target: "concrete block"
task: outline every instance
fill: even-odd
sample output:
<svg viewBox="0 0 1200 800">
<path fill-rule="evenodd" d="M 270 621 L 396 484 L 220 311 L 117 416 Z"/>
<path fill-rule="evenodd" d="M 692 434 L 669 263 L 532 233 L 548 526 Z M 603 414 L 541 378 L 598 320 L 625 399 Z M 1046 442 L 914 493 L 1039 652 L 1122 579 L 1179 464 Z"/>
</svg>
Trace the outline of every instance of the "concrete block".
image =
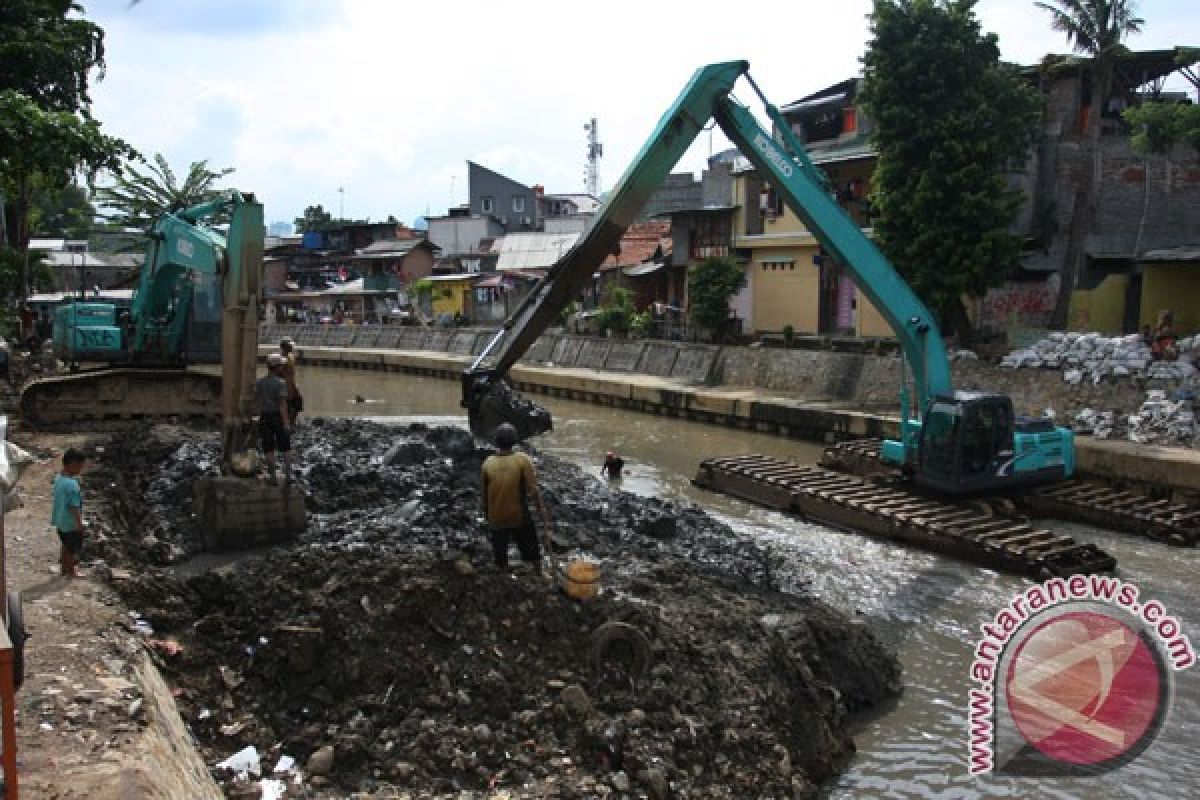
<svg viewBox="0 0 1200 800">
<path fill-rule="evenodd" d="M 580 338 L 568 336 L 565 336 L 560 339 L 555 349 L 553 357 L 551 360 L 555 366 L 564 367 L 574 366 L 577 362 L 584 340 Z"/>
<path fill-rule="evenodd" d="M 398 335 L 396 348 L 404 350 L 415 351 L 424 349 L 424 341 L 427 334 L 426 329 L 410 327 L 401 330 Z"/>
<path fill-rule="evenodd" d="M 639 341 L 616 340 L 612 342 L 604 364 L 604 369 L 629 372 L 636 370 L 646 346 L 645 342 Z"/>
<path fill-rule="evenodd" d="M 611 345 L 610 341 L 606 339 L 589 339 L 584 340 L 578 356 L 575 362 L 575 366 L 591 369 L 600 369 L 604 367 L 605 361 Z"/>
<path fill-rule="evenodd" d="M 712 373 L 720 348 L 700 345 L 688 345 L 681 348 L 671 371 L 671 377 L 693 383 L 704 383 L 710 381 Z"/>
<path fill-rule="evenodd" d="M 432 351 L 444 353 L 449 351 L 450 342 L 453 335 L 452 331 L 447 331 L 435 330 L 428 333 L 423 340 L 421 349 L 428 351 Z"/>
<path fill-rule="evenodd" d="M 460 354 L 469 355 L 473 353 L 478 334 L 472 331 L 459 331 L 452 335 L 448 349 L 449 352 Z"/>
<path fill-rule="evenodd" d="M 551 334 L 543 334 L 530 348 L 523 359 L 532 362 L 545 363 L 553 360 L 554 351 L 560 339 L 559 335 Z"/>
<path fill-rule="evenodd" d="M 678 355 L 680 347 L 672 343 L 650 342 L 645 344 L 639 363 L 636 368 L 638 372 L 664 377 L 670 376 Z"/>
</svg>

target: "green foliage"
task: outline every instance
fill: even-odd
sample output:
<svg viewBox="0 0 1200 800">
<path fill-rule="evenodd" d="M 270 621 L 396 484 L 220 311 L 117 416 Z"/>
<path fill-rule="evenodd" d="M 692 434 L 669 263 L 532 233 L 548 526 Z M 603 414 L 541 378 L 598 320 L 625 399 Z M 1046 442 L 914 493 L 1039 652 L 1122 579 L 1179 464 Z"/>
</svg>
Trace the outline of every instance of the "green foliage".
<svg viewBox="0 0 1200 800">
<path fill-rule="evenodd" d="M 0 193 L 5 197 L 4 226 L 10 246 L 23 250 L 29 238 L 31 206 L 36 192 L 67 188 L 80 172 L 90 177 L 102 169 L 113 169 L 136 152 L 124 140 L 104 134 L 90 112 L 89 80 L 94 69 L 101 76 L 104 65 L 103 30 L 83 17 L 81 7 L 67 0 L 5 0 L 0 6 Z M 9 291 L 24 292 L 27 256 L 10 254 L 0 260 L 0 268 L 10 271 L 0 279 Z"/>
<path fill-rule="evenodd" d="M 330 212 L 326 211 L 321 203 L 306 207 L 302 216 L 294 219 L 295 230 L 299 234 L 337 229 L 347 225 L 364 224 L 368 221 L 343 218 L 333 218 Z M 389 217 L 388 222 L 395 222 L 394 217 Z"/>
<path fill-rule="evenodd" d="M 89 73 L 94 69 L 102 71 L 104 66 L 104 32 L 99 26 L 82 17 L 82 7 L 68 0 L 4 0 L 0 18 L 0 91 L 13 90 L 23 95 L 40 108 L 50 111 L 83 112 L 90 106 Z"/>
<path fill-rule="evenodd" d="M 1021 242 L 1009 229 L 1021 202 L 1021 194 L 1006 187 L 1005 172 L 1023 163 L 1036 135 L 1040 104 L 1039 94 L 1027 87 L 1014 69 L 1000 62 L 995 34 L 982 34 L 972 0 L 876 0 L 871 18 L 872 39 L 864 58 L 864 82 L 859 96 L 874 124 L 873 138 L 879 154 L 874 179 L 875 230 L 880 247 L 921 298 L 944 318 L 962 319 L 962 295 L 977 295 L 1001 283 L 1018 262 Z"/>
<path fill-rule="evenodd" d="M 332 226 L 332 214 L 324 210 L 321 204 L 306 207 L 302 216 L 294 219 L 296 234 L 303 234 L 309 232 L 325 230 Z"/>
<path fill-rule="evenodd" d="M 744 284 L 745 278 L 743 270 L 732 258 L 710 258 L 690 268 L 688 279 L 688 293 L 691 317 L 695 324 L 719 336 L 729 318 L 729 300 Z"/>
<path fill-rule="evenodd" d="M 416 296 L 427 295 L 431 296 L 435 285 L 433 281 L 426 279 L 420 279 L 410 283 L 409 290 Z"/>
<path fill-rule="evenodd" d="M 1167 152 L 1175 143 L 1184 143 L 1200 151 L 1200 106 L 1192 104 L 1175 104 L 1148 102 L 1138 106 L 1126 109 L 1122 116 L 1135 130 L 1132 139 L 1132 145 L 1138 153 Z"/>
<path fill-rule="evenodd" d="M 234 168 L 224 168 L 216 171 L 209 169 L 207 160 L 192 162 L 183 181 L 179 183 L 165 156 L 156 153 L 143 172 L 135 163 L 127 163 L 118 173 L 112 185 L 99 188 L 96 195 L 97 204 L 105 209 L 101 216 L 118 229 L 149 230 L 165 212 L 173 212 L 214 199 L 222 193 L 216 183 L 233 172 Z"/>
<path fill-rule="evenodd" d="M 70 184 L 64 187 L 47 187 L 34 190 L 30 215 L 30 235 L 51 238 L 88 239 L 91 234 L 96 211 L 89 199 L 86 189 L 75 184 Z"/>
<path fill-rule="evenodd" d="M 629 329 L 631 334 L 636 337 L 643 338 L 649 334 L 650 329 L 652 322 L 652 316 L 649 310 L 642 310 L 644 311 L 634 313 L 630 319 Z"/>
<path fill-rule="evenodd" d="M 606 291 L 601 302 L 601 310 L 597 317 L 597 324 L 600 331 L 611 330 L 618 333 L 626 333 L 630 328 L 630 323 L 635 311 L 633 304 L 633 294 L 631 290 L 622 287 L 610 286 Z"/>
<path fill-rule="evenodd" d="M 1094 56 L 1107 57 L 1119 55 L 1122 49 L 1122 40 L 1131 34 L 1140 32 L 1144 20 L 1133 15 L 1137 4 L 1132 0 L 1051 0 L 1051 2 L 1035 2 L 1036 6 L 1050 13 L 1052 28 L 1065 34 L 1069 44 L 1078 52 Z"/>
</svg>

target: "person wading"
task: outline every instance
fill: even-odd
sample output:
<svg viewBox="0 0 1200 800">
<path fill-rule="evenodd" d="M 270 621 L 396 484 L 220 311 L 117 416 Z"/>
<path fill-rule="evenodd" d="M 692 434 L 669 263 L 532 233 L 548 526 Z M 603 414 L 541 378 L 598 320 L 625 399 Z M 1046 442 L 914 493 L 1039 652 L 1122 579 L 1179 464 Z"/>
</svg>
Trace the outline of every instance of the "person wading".
<svg viewBox="0 0 1200 800">
<path fill-rule="evenodd" d="M 530 498 L 537 505 L 544 523 L 547 537 L 551 528 L 551 519 L 540 492 L 533 463 L 526 454 L 512 451 L 518 439 L 516 430 L 511 424 L 503 423 L 495 430 L 494 439 L 499 450 L 484 461 L 481 472 L 481 501 L 483 514 L 489 530 L 496 567 L 501 570 L 508 569 L 508 552 L 510 539 L 515 541 L 523 562 L 535 565 L 540 571 L 541 559 L 540 545 L 529 509 Z"/>
</svg>

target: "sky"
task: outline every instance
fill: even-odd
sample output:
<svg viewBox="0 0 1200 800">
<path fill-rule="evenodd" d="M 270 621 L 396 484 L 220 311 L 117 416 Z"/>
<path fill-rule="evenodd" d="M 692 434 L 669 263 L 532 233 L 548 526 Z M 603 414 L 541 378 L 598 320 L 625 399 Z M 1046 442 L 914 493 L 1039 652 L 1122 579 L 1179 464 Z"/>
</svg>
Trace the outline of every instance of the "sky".
<svg viewBox="0 0 1200 800">
<path fill-rule="evenodd" d="M 410 225 L 420 215 L 439 215 L 467 200 L 466 161 L 474 161 L 527 185 L 542 184 L 548 193 L 584 192 L 588 121 L 595 116 L 604 153 L 599 165 L 601 190 L 610 190 L 697 66 L 743 58 L 769 100 L 780 106 L 856 74 L 868 37 L 869 0 L 732 2 L 604 0 L 590 4 L 538 0 L 426 2 L 368 0 L 80 0 L 88 17 L 105 28 L 107 69 L 92 89 L 94 113 L 108 133 L 122 137 L 148 156 L 161 151 L 179 174 L 194 160 L 237 170 L 226 182 L 264 202 L 267 222 L 294 220 L 306 206 L 319 203 L 335 215 L 380 221 L 391 215 Z M 997 33 L 1003 59 L 1035 64 L 1046 52 L 1069 52 L 1065 41 L 1031 0 L 980 0 L 975 10 L 985 31 Z M 1183 0 L 1142 0 L 1136 8 L 1147 24 L 1126 43 L 1135 50 L 1200 44 L 1200 3 Z M 703 133 L 676 169 L 699 174 L 708 155 L 728 146 L 719 131 Z M 754 99 L 744 83 L 734 92 L 744 103 Z"/>
</svg>

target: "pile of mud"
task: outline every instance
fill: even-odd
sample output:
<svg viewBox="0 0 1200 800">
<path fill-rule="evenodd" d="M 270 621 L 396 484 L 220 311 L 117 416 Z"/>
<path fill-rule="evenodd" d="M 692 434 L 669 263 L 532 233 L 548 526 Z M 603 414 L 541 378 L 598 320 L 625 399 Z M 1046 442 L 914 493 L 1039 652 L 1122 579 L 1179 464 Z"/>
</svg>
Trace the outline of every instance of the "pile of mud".
<svg viewBox="0 0 1200 800">
<path fill-rule="evenodd" d="M 291 755 L 309 766 L 306 791 L 332 797 L 353 791 L 384 794 L 394 787 L 437 793 L 504 788 L 514 797 L 580 797 L 637 792 L 654 797 L 810 796 L 852 750 L 845 716 L 897 694 L 899 665 L 864 626 L 801 594 L 779 592 L 764 552 L 699 510 L 620 493 L 549 456 L 535 456 L 561 556 L 584 552 L 602 566 L 604 591 L 594 601 L 576 604 L 533 571 L 495 572 L 478 518 L 478 472 L 487 453 L 464 430 L 316 420 L 297 435 L 298 482 L 308 494 L 310 529 L 295 542 L 198 575 L 159 566 L 198 552 L 202 538 L 190 523 L 190 481 L 216 467 L 215 437 L 157 427 L 106 447 L 94 477 L 113 522 L 101 546 L 121 595 L 172 645 L 157 650 L 168 679 L 182 688 L 179 706 L 211 764 L 250 744 L 263 753 Z"/>
</svg>

